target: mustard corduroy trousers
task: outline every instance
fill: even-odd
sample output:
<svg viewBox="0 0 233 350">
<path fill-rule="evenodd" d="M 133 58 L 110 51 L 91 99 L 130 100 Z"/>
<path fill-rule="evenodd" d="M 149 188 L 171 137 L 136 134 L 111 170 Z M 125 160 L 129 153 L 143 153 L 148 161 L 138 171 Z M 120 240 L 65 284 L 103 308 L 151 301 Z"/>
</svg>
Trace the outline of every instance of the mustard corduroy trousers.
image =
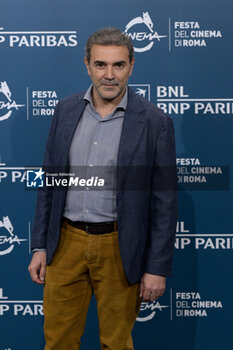
<svg viewBox="0 0 233 350">
<path fill-rule="evenodd" d="M 80 339 L 84 331 L 87 312 L 93 292 L 96 298 L 99 324 L 99 331 L 101 350 L 133 350 L 133 344 L 131 334 L 133 326 L 140 308 L 141 299 L 139 295 L 140 283 L 129 285 L 126 279 L 122 264 L 119 248 L 117 230 L 111 233 L 94 235 L 78 229 L 64 222 L 62 228 L 60 242 L 51 264 L 47 266 L 44 293 L 44 311 L 45 317 L 44 330 L 46 343 L 45 350 L 80 350 Z"/>
</svg>

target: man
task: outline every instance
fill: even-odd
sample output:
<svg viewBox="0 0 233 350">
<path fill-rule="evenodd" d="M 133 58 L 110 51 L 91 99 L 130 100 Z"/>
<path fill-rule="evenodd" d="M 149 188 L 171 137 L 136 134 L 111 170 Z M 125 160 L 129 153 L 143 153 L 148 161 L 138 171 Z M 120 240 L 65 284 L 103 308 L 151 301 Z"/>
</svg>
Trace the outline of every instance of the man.
<svg viewBox="0 0 233 350">
<path fill-rule="evenodd" d="M 116 187 L 110 191 L 77 191 L 70 189 L 57 190 L 49 188 L 43 188 L 38 191 L 37 206 L 32 238 L 33 257 L 29 269 L 32 280 L 39 284 L 45 283 L 44 296 L 45 330 L 46 350 L 70 350 L 79 349 L 81 336 L 84 330 L 86 315 L 91 297 L 94 291 L 97 303 L 101 349 L 122 350 L 133 350 L 133 345 L 131 335 L 131 331 L 139 310 L 142 297 L 146 301 L 152 301 L 164 294 L 166 277 L 171 275 L 171 265 L 176 223 L 176 174 L 173 124 L 170 118 L 146 100 L 133 93 L 127 86 L 128 79 L 132 73 L 134 63 L 132 43 L 128 37 L 115 28 L 104 28 L 91 35 L 86 46 L 86 56 L 84 61 L 93 84 L 86 93 L 77 94 L 61 100 L 57 105 L 45 152 L 44 165 L 51 167 L 56 173 L 61 165 L 67 172 L 77 166 L 84 166 L 88 168 L 95 166 L 116 167 Z M 140 178 L 140 184 L 145 183 L 145 188 L 137 188 L 136 182 L 131 186 L 136 172 Z"/>
</svg>

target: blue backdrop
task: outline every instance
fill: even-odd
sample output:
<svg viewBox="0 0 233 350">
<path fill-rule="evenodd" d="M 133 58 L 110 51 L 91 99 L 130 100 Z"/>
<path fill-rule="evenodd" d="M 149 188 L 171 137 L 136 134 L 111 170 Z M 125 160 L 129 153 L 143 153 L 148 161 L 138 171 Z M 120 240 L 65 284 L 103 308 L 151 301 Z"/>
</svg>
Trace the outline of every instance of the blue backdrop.
<svg viewBox="0 0 233 350">
<path fill-rule="evenodd" d="M 166 294 L 155 303 L 143 303 L 133 331 L 136 349 L 157 349 L 204 350 L 233 349 L 232 314 L 233 310 L 232 251 L 233 247 L 231 174 L 233 162 L 232 155 L 233 102 L 232 87 L 232 64 L 233 60 L 232 37 L 232 17 L 233 3 L 229 0 L 192 0 L 188 1 L 180 0 L 108 1 L 42 0 L 33 2 L 29 0 L 1 0 L 0 21 L 0 186 L 1 190 L 0 223 L 0 350 L 42 350 L 44 345 L 43 334 L 42 287 L 33 284 L 28 276 L 27 266 L 31 258 L 30 247 L 30 237 L 35 205 L 35 190 L 26 189 L 26 170 L 41 166 L 45 144 L 57 99 L 85 89 L 91 84 L 83 62 L 85 42 L 90 34 L 101 27 L 114 26 L 126 32 L 134 42 L 136 62 L 133 75 L 129 82 L 136 93 L 144 96 L 171 116 L 175 124 L 177 151 L 177 167 L 179 183 L 179 214 L 174 261 L 174 276 L 168 280 Z M 94 298 L 89 311 L 82 349 L 99 349 L 96 307 Z"/>
</svg>

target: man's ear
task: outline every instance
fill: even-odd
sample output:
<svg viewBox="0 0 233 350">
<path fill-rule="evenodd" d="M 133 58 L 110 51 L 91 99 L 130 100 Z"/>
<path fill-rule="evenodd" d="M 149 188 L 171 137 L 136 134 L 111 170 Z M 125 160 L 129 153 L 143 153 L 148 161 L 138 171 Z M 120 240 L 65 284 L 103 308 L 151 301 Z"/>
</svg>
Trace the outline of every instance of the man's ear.
<svg viewBox="0 0 233 350">
<path fill-rule="evenodd" d="M 90 75 L 90 70 L 88 61 L 86 57 L 84 57 L 84 62 L 86 66 L 88 75 Z"/>
</svg>

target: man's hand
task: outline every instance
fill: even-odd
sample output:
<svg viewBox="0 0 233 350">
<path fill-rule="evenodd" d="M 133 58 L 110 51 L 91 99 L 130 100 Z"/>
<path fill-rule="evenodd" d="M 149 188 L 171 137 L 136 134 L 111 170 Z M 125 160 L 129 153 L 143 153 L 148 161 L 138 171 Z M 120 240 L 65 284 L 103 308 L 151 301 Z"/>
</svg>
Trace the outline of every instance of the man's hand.
<svg viewBox="0 0 233 350">
<path fill-rule="evenodd" d="M 32 259 L 28 268 L 32 281 L 39 284 L 44 284 L 45 282 L 46 262 L 46 252 L 42 251 L 37 251 L 39 252 L 34 252 L 33 255 Z"/>
<path fill-rule="evenodd" d="M 150 274 L 145 272 L 141 280 L 140 291 L 140 297 L 141 297 L 146 301 L 153 301 L 162 296 L 165 290 L 166 284 L 166 277 Z"/>
</svg>

